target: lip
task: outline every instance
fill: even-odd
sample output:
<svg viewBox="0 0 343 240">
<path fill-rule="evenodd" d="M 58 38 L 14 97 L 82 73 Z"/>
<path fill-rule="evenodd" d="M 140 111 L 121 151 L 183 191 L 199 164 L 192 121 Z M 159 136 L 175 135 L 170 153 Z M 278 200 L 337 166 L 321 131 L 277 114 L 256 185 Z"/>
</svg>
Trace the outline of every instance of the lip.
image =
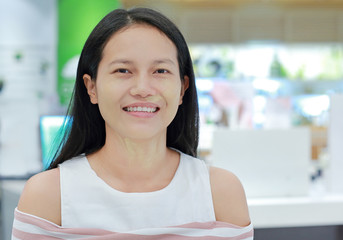
<svg viewBox="0 0 343 240">
<path fill-rule="evenodd" d="M 126 112 L 126 113 L 132 116 L 142 118 L 150 118 L 156 115 L 160 108 L 157 104 L 151 103 L 135 103 L 124 106 L 122 109 Z M 128 111 L 129 108 L 133 109 L 136 108 L 147 108 L 151 109 L 152 108 L 157 110 L 153 111 Z"/>
<path fill-rule="evenodd" d="M 155 108 L 159 109 L 159 105 L 152 103 L 132 103 L 134 104 L 130 104 L 123 107 L 124 110 L 124 108 L 135 107 L 142 107 Z"/>
</svg>

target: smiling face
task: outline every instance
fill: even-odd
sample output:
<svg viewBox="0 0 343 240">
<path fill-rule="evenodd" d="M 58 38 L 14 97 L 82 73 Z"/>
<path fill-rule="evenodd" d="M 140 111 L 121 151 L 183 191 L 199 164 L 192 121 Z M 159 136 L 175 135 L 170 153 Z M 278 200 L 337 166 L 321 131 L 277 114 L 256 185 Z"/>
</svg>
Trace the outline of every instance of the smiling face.
<svg viewBox="0 0 343 240">
<path fill-rule="evenodd" d="M 176 115 L 179 104 L 181 104 L 183 95 L 188 85 L 188 77 L 181 82 L 176 48 L 172 41 L 156 28 L 147 25 L 135 24 L 116 33 L 112 36 L 104 47 L 102 60 L 99 64 L 97 78 L 96 80 L 85 74 L 84 80 L 90 99 L 93 104 L 98 104 L 101 114 L 105 121 L 106 134 L 114 134 L 123 138 L 140 139 L 146 139 L 154 137 L 165 137 L 167 127 Z"/>
</svg>

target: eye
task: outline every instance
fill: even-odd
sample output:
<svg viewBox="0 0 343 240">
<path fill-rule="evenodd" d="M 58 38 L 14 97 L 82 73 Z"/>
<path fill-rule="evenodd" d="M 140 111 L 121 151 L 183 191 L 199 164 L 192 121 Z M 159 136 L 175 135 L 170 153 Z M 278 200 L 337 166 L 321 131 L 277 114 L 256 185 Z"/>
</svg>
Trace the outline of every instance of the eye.
<svg viewBox="0 0 343 240">
<path fill-rule="evenodd" d="M 169 73 L 169 71 L 165 69 L 159 69 L 154 72 L 160 74 Z"/>
<path fill-rule="evenodd" d="M 129 70 L 122 68 L 115 70 L 114 72 L 123 74 L 130 73 Z"/>
</svg>

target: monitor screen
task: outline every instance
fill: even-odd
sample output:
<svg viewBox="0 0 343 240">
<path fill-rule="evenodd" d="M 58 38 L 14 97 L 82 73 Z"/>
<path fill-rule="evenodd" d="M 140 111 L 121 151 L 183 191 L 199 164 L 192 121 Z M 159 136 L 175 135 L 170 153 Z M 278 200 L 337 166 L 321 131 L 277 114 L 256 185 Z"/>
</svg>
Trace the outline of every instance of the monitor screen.
<svg viewBox="0 0 343 240">
<path fill-rule="evenodd" d="M 44 115 L 46 116 L 41 116 L 40 121 L 40 136 L 42 163 L 44 170 L 48 168 L 52 160 L 54 153 L 54 151 L 58 145 L 60 141 L 60 137 L 63 136 L 63 130 L 60 128 L 64 125 L 65 116 L 60 116 Z"/>
</svg>

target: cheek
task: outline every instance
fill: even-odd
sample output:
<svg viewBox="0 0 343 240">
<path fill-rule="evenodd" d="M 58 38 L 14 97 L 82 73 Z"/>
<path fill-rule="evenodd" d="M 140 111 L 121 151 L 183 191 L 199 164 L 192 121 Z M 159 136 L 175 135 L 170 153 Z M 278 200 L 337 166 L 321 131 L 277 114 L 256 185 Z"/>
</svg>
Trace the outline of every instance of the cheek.
<svg viewBox="0 0 343 240">
<path fill-rule="evenodd" d="M 117 91 L 118 88 L 114 86 L 108 84 L 106 85 L 99 85 L 97 90 L 97 94 L 98 104 L 100 111 L 102 114 L 108 112 L 108 111 L 112 111 L 115 109 L 114 106 L 119 106 L 119 102 L 120 92 Z"/>
<path fill-rule="evenodd" d="M 101 99 L 109 101 L 110 100 L 115 101 L 117 97 L 118 96 L 126 91 L 127 91 L 127 86 L 126 86 L 123 84 L 117 82 L 112 79 L 104 79 L 103 81 L 99 81 L 99 83 L 97 86 L 97 88 L 98 98 Z"/>
<path fill-rule="evenodd" d="M 168 105 L 173 108 L 174 108 L 176 112 L 178 108 L 181 103 L 182 99 L 181 98 L 181 87 L 177 87 L 177 88 L 174 87 L 173 89 L 169 89 L 167 99 L 168 97 Z"/>
<path fill-rule="evenodd" d="M 177 100 L 180 96 L 181 92 L 181 82 L 176 82 L 178 83 L 173 82 L 175 83 L 169 83 L 164 85 L 162 89 L 162 93 L 163 92 L 170 97 L 177 98 Z"/>
</svg>

